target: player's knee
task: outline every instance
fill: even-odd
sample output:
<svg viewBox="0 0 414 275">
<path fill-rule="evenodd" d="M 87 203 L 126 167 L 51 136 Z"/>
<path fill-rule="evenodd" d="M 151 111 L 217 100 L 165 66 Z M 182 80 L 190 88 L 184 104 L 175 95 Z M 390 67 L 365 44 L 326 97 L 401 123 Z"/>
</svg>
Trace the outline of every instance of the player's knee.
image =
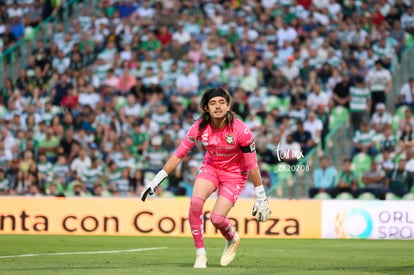
<svg viewBox="0 0 414 275">
<path fill-rule="evenodd" d="M 192 197 L 190 201 L 190 211 L 201 211 L 203 207 L 204 203 L 204 200 L 198 197 Z"/>
<path fill-rule="evenodd" d="M 224 216 L 213 213 L 212 213 L 210 217 L 210 219 L 212 223 L 215 227 L 219 227 L 224 224 L 225 224 L 226 218 L 225 216 L 224 218 Z"/>
</svg>

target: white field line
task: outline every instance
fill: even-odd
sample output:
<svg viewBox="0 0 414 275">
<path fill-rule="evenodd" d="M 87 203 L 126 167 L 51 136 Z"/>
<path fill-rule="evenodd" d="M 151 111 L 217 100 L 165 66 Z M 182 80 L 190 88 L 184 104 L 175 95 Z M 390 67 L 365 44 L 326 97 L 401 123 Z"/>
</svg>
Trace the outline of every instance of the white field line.
<svg viewBox="0 0 414 275">
<path fill-rule="evenodd" d="M 168 249 L 167 247 L 150 247 L 148 248 L 140 248 L 124 250 L 114 250 L 92 251 L 70 252 L 45 253 L 31 254 L 14 255 L 0 256 L 0 259 L 13 258 L 33 257 L 42 256 L 52 256 L 73 255 L 84 255 L 105 254 L 125 253 L 134 252 L 139 252 L 155 250 L 159 250 Z"/>
</svg>

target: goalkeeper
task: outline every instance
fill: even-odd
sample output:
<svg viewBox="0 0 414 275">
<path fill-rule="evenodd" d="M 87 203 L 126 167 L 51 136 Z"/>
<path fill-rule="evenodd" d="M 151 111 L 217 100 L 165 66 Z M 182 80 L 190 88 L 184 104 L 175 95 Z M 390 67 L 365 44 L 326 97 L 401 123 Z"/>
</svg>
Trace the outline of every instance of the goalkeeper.
<svg viewBox="0 0 414 275">
<path fill-rule="evenodd" d="M 236 231 L 235 233 L 227 217 L 229 212 L 234 205 L 249 176 L 255 187 L 256 193 L 256 201 L 253 208 L 252 214 L 256 216 L 261 223 L 269 219 L 271 212 L 266 196 L 257 162 L 254 139 L 250 130 L 244 123 L 235 117 L 234 113 L 230 109 L 230 93 L 225 88 L 213 88 L 206 91 L 201 98 L 200 106 L 203 111 L 201 118 L 194 123 L 176 151 L 168 160 L 161 171 L 145 187 L 140 197 L 144 202 L 146 197 L 153 194 L 156 188 L 176 167 L 194 145 L 200 145 L 204 146 L 206 153 L 200 172 L 195 181 L 189 209 L 189 222 L 196 249 L 196 257 L 194 268 L 207 268 L 207 259 L 203 236 L 203 207 L 206 200 L 215 190 L 219 189 L 217 199 L 211 213 L 210 219 L 214 226 L 219 230 L 226 240 L 225 248 L 221 258 L 221 266 L 227 266 L 234 259 L 240 239 Z"/>
</svg>

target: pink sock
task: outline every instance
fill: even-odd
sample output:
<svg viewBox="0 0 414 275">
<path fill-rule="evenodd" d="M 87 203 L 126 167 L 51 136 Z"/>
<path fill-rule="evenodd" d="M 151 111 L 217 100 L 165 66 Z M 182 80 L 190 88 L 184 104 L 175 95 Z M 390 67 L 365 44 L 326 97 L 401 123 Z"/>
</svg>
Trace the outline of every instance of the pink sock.
<svg viewBox="0 0 414 275">
<path fill-rule="evenodd" d="M 204 200 L 198 197 L 192 197 L 190 202 L 189 219 L 190 226 L 196 249 L 197 248 L 204 248 L 203 227 L 203 216 L 202 212 L 204 203 Z"/>
<path fill-rule="evenodd" d="M 212 212 L 210 219 L 212 220 L 211 221 L 216 228 L 220 230 L 221 233 L 227 241 L 231 241 L 232 240 L 234 236 L 234 232 L 232 229 L 232 227 L 228 219 L 224 216 L 213 213 Z"/>
</svg>

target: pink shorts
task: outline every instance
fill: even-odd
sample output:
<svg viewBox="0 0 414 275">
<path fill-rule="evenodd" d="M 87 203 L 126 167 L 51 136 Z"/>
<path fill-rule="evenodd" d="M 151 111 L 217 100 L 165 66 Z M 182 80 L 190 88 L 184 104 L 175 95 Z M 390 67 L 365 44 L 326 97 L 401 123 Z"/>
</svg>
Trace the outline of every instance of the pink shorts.
<svg viewBox="0 0 414 275">
<path fill-rule="evenodd" d="M 248 171 L 240 173 L 222 171 L 222 170 L 203 164 L 199 173 L 197 179 L 201 178 L 209 181 L 213 183 L 219 189 L 218 196 L 222 196 L 228 199 L 234 205 L 243 189 L 246 182 L 248 178 Z"/>
</svg>

